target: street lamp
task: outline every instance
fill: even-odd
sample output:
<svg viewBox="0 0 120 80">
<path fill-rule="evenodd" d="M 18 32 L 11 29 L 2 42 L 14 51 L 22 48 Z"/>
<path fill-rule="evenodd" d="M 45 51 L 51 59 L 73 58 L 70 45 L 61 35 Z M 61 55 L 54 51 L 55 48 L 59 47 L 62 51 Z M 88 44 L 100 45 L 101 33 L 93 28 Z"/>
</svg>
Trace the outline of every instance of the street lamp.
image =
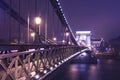
<svg viewBox="0 0 120 80">
<path fill-rule="evenodd" d="M 66 37 L 67 43 L 69 42 L 69 37 L 70 33 L 68 32 L 65 33 Z"/>
<path fill-rule="evenodd" d="M 57 39 L 58 38 L 54 37 L 53 40 L 56 41 Z"/>
<path fill-rule="evenodd" d="M 63 45 L 65 42 L 65 40 L 62 40 Z"/>
<path fill-rule="evenodd" d="M 35 35 L 34 31 L 33 33 L 32 31 L 31 36 L 33 37 L 33 41 L 34 41 Z"/>
<path fill-rule="evenodd" d="M 55 37 L 53 37 L 53 40 L 56 45 L 57 38 Z"/>
<path fill-rule="evenodd" d="M 38 26 L 39 24 L 39 36 L 40 34 L 40 25 L 42 21 L 41 17 L 37 17 L 35 18 L 35 22 Z"/>
<path fill-rule="evenodd" d="M 68 44 L 70 45 L 71 43 L 69 40 Z"/>
<path fill-rule="evenodd" d="M 70 36 L 69 35 L 69 32 L 66 32 L 66 37 Z"/>
</svg>

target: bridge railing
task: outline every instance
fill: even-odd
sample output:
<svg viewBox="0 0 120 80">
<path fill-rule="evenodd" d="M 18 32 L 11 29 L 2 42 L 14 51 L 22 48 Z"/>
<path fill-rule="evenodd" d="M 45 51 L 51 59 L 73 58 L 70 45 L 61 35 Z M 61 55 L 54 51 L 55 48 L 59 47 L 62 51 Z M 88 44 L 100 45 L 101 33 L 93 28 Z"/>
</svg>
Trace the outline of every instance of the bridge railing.
<svg viewBox="0 0 120 80">
<path fill-rule="evenodd" d="M 41 79 L 43 78 L 56 68 L 67 60 L 67 58 L 75 53 L 81 49 L 77 46 L 51 46 L 53 47 L 43 48 L 39 48 L 34 50 L 28 51 L 17 52 L 13 53 L 1 54 L 0 57 L 0 80 L 27 80 L 25 79 L 30 80 L 36 78 L 41 78 Z M 37 75 L 38 74 L 40 75 Z"/>
</svg>

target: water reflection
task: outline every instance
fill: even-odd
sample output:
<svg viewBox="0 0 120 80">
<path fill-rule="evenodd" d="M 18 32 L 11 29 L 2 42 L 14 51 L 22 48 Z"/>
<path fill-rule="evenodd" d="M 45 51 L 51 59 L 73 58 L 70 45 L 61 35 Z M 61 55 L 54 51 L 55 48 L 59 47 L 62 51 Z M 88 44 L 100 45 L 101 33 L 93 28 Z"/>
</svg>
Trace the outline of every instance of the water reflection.
<svg viewBox="0 0 120 80">
<path fill-rule="evenodd" d="M 97 66 L 96 65 L 92 65 L 90 67 L 89 65 L 89 70 L 88 74 L 89 72 L 88 79 L 91 80 L 98 80 L 97 77 L 98 79 L 97 74 Z"/>
<path fill-rule="evenodd" d="M 106 59 L 100 59 L 98 64 L 68 64 L 67 66 L 62 73 L 58 74 L 60 76 L 58 76 L 52 80 L 120 80 L 120 60 Z"/>
<path fill-rule="evenodd" d="M 96 67 L 97 69 L 96 65 L 80 64 L 73 64 L 69 66 L 69 73 L 68 71 L 70 78 L 69 76 L 69 80 L 89 80 L 87 79 L 92 80 L 96 80 Z"/>
</svg>

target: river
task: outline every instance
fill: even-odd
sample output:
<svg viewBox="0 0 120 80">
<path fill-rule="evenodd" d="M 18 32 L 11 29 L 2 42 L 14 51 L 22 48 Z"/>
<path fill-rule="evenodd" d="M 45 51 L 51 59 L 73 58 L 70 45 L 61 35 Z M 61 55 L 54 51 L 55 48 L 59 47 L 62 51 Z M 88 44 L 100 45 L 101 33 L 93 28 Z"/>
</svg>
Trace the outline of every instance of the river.
<svg viewBox="0 0 120 80">
<path fill-rule="evenodd" d="M 101 58 L 103 59 L 98 59 L 98 63 L 96 64 L 72 64 L 68 63 L 59 73 L 58 71 L 56 76 L 53 76 L 55 77 L 51 80 L 120 80 L 120 60 L 110 59 L 105 59 Z"/>
</svg>

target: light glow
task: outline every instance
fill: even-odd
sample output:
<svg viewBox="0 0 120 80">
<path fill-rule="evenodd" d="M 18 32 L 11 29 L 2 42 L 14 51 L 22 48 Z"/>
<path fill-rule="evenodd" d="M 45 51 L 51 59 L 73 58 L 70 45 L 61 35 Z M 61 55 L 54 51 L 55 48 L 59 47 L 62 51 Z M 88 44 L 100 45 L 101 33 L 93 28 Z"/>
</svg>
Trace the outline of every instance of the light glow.
<svg viewBox="0 0 120 80">
<path fill-rule="evenodd" d="M 62 43 L 65 43 L 65 40 L 62 40 Z"/>
<path fill-rule="evenodd" d="M 60 3 L 57 4 L 60 5 Z"/>
<path fill-rule="evenodd" d="M 11 50 L 12 53 L 17 52 L 19 51 L 17 50 Z"/>
<path fill-rule="evenodd" d="M 35 51 L 35 49 L 30 49 L 27 51 Z"/>
<path fill-rule="evenodd" d="M 84 52 L 79 55 L 81 56 L 87 56 L 87 53 Z"/>
<path fill-rule="evenodd" d="M 50 70 L 53 70 L 53 67 L 50 67 Z"/>
<path fill-rule="evenodd" d="M 31 36 L 34 37 L 35 35 L 34 31 L 33 33 L 32 31 Z"/>
<path fill-rule="evenodd" d="M 55 64 L 55 67 L 57 67 L 57 64 Z"/>
<path fill-rule="evenodd" d="M 40 17 L 36 17 L 35 19 L 35 23 L 38 24 L 40 24 L 42 20 L 41 19 Z"/>
<path fill-rule="evenodd" d="M 68 44 L 70 45 L 71 43 L 69 40 Z"/>
<path fill-rule="evenodd" d="M 48 73 L 47 72 L 47 70 L 44 70 L 44 74 Z"/>
<path fill-rule="evenodd" d="M 40 75 L 38 74 L 34 76 L 36 77 L 34 78 L 39 79 L 40 77 Z"/>
<path fill-rule="evenodd" d="M 57 39 L 58 38 L 54 37 L 53 40 L 56 41 Z"/>
<path fill-rule="evenodd" d="M 66 32 L 66 36 L 69 36 L 69 32 Z"/>
<path fill-rule="evenodd" d="M 60 65 L 61 63 L 62 62 L 57 63 Z"/>
<path fill-rule="evenodd" d="M 91 31 L 76 31 L 76 34 L 91 34 Z"/>
</svg>

